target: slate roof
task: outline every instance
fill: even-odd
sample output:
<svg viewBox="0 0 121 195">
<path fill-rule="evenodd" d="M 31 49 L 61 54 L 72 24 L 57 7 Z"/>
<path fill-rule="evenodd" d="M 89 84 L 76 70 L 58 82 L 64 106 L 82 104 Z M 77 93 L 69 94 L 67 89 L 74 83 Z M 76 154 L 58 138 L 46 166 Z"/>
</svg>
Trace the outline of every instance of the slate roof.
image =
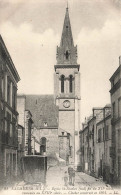
<svg viewBox="0 0 121 195">
<path fill-rule="evenodd" d="M 47 122 L 47 127 L 58 127 L 58 108 L 54 103 L 54 96 L 52 95 L 26 95 L 26 110 L 28 110 L 30 111 L 32 115 L 32 119 L 34 123 L 34 126 L 38 128 L 47 128 L 44 126 L 44 122 Z"/>
</svg>

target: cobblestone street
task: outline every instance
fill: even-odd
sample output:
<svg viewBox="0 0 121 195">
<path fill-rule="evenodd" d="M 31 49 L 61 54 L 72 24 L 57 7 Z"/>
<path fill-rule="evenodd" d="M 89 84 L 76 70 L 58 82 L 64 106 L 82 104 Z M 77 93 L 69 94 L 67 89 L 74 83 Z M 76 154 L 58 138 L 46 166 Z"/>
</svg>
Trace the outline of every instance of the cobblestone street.
<svg viewBox="0 0 121 195">
<path fill-rule="evenodd" d="M 47 173 L 46 182 L 47 186 L 64 186 L 64 181 L 63 176 L 64 178 L 64 172 L 67 171 L 68 171 L 68 167 L 61 167 L 57 166 L 55 167 L 51 167 L 49 168 Z M 80 186 L 93 187 L 97 186 L 104 187 L 107 185 L 102 181 L 86 174 L 82 172 L 76 172 L 75 181 L 75 186 Z"/>
<path fill-rule="evenodd" d="M 109 185 L 105 183 L 102 179 L 97 179 L 93 177 L 82 172 L 76 172 L 75 179 L 75 185 L 73 186 L 69 185 L 65 188 L 68 190 L 72 190 L 72 193 L 70 194 L 77 193 L 78 195 L 78 192 L 83 194 L 83 192 L 87 194 L 96 194 L 94 193 L 96 190 L 97 194 L 120 194 L 121 192 L 118 188 L 118 191 L 115 187 L 115 189 Z M 46 188 L 51 187 L 55 189 L 59 190 L 59 188 L 63 189 L 64 185 L 64 181 L 63 176 L 64 178 L 64 172 L 68 170 L 68 167 L 61 167 L 55 166 L 57 167 L 50 167 L 48 170 L 46 180 Z M 74 191 L 75 189 L 75 192 Z"/>
</svg>

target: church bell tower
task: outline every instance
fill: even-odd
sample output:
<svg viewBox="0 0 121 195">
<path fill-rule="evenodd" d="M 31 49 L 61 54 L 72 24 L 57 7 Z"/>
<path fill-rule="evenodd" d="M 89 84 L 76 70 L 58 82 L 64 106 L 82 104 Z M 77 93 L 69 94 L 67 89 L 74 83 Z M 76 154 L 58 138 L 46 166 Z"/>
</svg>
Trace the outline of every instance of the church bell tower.
<svg viewBox="0 0 121 195">
<path fill-rule="evenodd" d="M 57 104 L 59 108 L 59 116 L 58 121 L 59 127 L 58 131 L 60 135 L 62 131 L 69 133 L 70 137 L 70 149 L 69 164 L 73 164 L 77 167 L 79 160 L 78 154 L 79 146 L 79 142 L 80 120 L 80 75 L 79 70 L 80 66 L 77 62 L 77 46 L 74 46 L 73 38 L 72 34 L 70 21 L 69 16 L 69 12 L 68 8 L 66 8 L 66 12 L 64 22 L 61 39 L 59 48 L 58 46 L 57 49 L 57 57 L 56 55 L 57 62 L 55 66 L 54 65 L 55 70 L 54 79 L 54 93 L 56 106 Z"/>
</svg>

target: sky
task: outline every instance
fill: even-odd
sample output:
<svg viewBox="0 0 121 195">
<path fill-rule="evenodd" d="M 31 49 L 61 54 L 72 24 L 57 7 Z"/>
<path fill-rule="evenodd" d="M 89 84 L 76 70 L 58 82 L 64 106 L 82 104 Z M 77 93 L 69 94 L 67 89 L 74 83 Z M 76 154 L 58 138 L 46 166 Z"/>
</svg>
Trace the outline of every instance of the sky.
<svg viewBox="0 0 121 195">
<path fill-rule="evenodd" d="M 11 56 L 17 70 L 20 76 L 21 80 L 18 84 L 18 93 L 27 94 L 54 94 L 54 66 L 56 63 L 56 49 L 60 42 L 66 7 L 67 5 L 67 0 L 0 0 L 0 32 Z M 119 57 L 121 54 L 121 0 L 68 0 L 69 12 L 73 36 L 75 45 L 77 45 L 78 53 L 78 64 L 80 64 L 81 82 L 80 81 L 81 89 L 81 122 L 83 122 L 85 117 L 88 117 L 92 112 L 92 107 L 103 107 L 110 102 L 110 83 L 109 79 L 119 65 Z"/>
</svg>

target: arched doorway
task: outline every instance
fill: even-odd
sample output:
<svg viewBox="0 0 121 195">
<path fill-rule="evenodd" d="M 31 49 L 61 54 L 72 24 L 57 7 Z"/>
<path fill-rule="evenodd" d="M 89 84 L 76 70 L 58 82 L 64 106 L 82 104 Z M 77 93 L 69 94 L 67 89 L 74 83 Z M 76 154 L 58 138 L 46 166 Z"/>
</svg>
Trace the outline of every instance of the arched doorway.
<svg viewBox="0 0 121 195">
<path fill-rule="evenodd" d="M 40 140 L 40 154 L 43 155 L 43 153 L 47 152 L 46 151 L 46 138 L 44 137 L 43 136 Z"/>
</svg>

